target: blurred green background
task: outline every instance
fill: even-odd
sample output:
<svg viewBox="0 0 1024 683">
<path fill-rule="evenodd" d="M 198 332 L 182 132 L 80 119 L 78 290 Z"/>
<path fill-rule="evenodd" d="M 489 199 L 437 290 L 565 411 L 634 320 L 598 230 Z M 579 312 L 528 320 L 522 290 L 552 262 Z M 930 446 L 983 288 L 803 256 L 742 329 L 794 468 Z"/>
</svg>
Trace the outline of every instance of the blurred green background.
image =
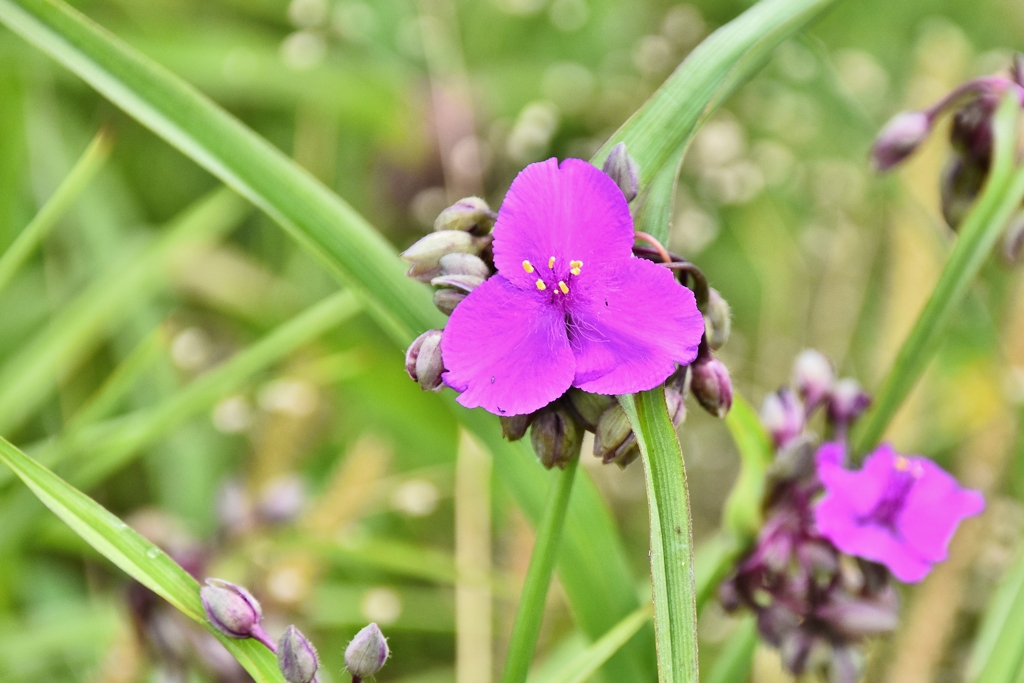
<svg viewBox="0 0 1024 683">
<path fill-rule="evenodd" d="M 484 681 L 500 667 L 533 534 L 474 445 L 460 436 L 450 413 L 404 375 L 401 351 L 342 298 L 311 309 L 336 291 L 335 280 L 267 218 L 225 193 L 210 176 L 6 30 L 0 29 L 0 249 L 7 248 L 56 189 L 99 130 L 110 158 L 0 295 L 0 427 L 7 438 L 44 460 L 191 568 L 246 584 L 262 599 L 272 634 L 294 621 L 315 641 L 324 661 L 323 682 L 343 681 L 343 645 L 368 620 L 380 623 L 395 655 L 377 680 L 428 683 Z M 199 88 L 332 187 L 401 248 L 426 234 L 439 210 L 467 194 L 481 194 L 496 207 L 518 169 L 549 156 L 588 158 L 704 36 L 746 8 L 746 3 L 576 0 L 105 0 L 72 3 L 118 36 Z M 1004 69 L 1024 38 L 1024 4 L 1011 2 L 846 1 L 801 39 L 788 43 L 699 133 L 684 165 L 669 247 L 695 261 L 733 307 L 733 336 L 722 352 L 738 390 L 755 403 L 787 380 L 795 353 L 813 345 L 871 389 L 884 374 L 937 276 L 953 237 L 937 210 L 937 181 L 947 148 L 940 134 L 894 177 L 870 174 L 866 153 L 876 129 L 896 110 L 929 104 L 965 78 Z M 1015 428 L 1024 389 L 1024 311 L 1017 272 L 991 264 L 889 435 L 903 451 L 929 454 L 990 496 L 989 512 L 955 540 L 951 560 L 906 596 L 901 632 L 869 648 L 868 678 L 879 681 L 960 681 L 979 615 L 1018 548 L 1024 475 Z M 190 626 L 143 596 L 5 474 L 0 476 L 0 680 L 109 682 L 241 680 Z M 693 405 L 682 431 L 698 543 L 714 531 L 738 462 L 724 426 Z M 619 523 L 641 595 L 649 591 L 643 469 L 603 467 L 584 450 L 584 463 Z M 558 589 L 550 596 L 534 680 L 539 683 L 585 644 Z M 736 623 L 713 604 L 701 615 L 702 663 L 710 664 Z M 769 650 L 755 656 L 754 681 L 785 680 Z M 459 589 L 478 608 L 456 614 Z"/>
</svg>

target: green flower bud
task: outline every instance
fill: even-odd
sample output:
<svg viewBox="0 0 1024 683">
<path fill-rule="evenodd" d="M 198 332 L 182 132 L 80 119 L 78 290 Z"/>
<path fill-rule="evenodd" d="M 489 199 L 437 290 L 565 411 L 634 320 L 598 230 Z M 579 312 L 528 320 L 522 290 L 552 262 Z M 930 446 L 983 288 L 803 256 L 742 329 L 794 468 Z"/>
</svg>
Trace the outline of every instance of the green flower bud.
<svg viewBox="0 0 1024 683">
<path fill-rule="evenodd" d="M 570 405 L 582 422 L 582 426 L 587 430 L 592 431 L 596 430 L 598 422 L 605 411 L 616 399 L 612 396 L 588 393 L 576 388 L 570 388 L 567 397 Z"/>
<path fill-rule="evenodd" d="M 624 468 L 639 455 L 639 449 L 631 426 L 624 410 L 616 400 L 601 415 L 596 426 L 594 445 L 594 455 L 602 459 L 603 464 L 615 463 Z"/>
<path fill-rule="evenodd" d="M 625 196 L 627 202 L 633 201 L 638 192 L 639 171 L 636 163 L 627 152 L 625 143 L 620 142 L 614 146 L 603 164 L 602 170 L 615 181 Z"/>
<path fill-rule="evenodd" d="M 501 425 L 503 436 L 510 441 L 516 441 L 520 439 L 525 435 L 533 420 L 536 413 L 531 414 L 512 416 L 511 417 L 499 416 L 499 420 Z"/>
<path fill-rule="evenodd" d="M 531 443 L 542 464 L 549 469 L 556 466 L 563 469 L 569 461 L 578 456 L 582 442 L 583 430 L 569 412 L 563 408 L 553 408 L 549 406 L 536 413 L 530 431 Z"/>
<path fill-rule="evenodd" d="M 487 278 L 492 274 L 489 266 L 478 256 L 467 253 L 452 253 L 441 257 L 439 261 L 443 275 L 469 275 L 478 277 L 482 280 Z"/>
<path fill-rule="evenodd" d="M 435 220 L 434 231 L 460 231 L 480 236 L 488 234 L 492 229 L 497 216 L 483 199 L 474 196 L 465 198 L 442 211 Z"/>
<path fill-rule="evenodd" d="M 462 302 L 468 295 L 466 292 L 454 289 L 445 288 L 436 291 L 433 296 L 433 303 L 444 314 L 450 316 L 454 311 L 458 304 Z"/>
<path fill-rule="evenodd" d="M 728 303 L 716 289 L 708 288 L 709 298 L 706 313 L 704 317 L 707 343 L 712 350 L 718 350 L 727 342 L 731 331 L 731 310 Z"/>
<path fill-rule="evenodd" d="M 486 244 L 468 233 L 454 230 L 445 230 L 426 235 L 401 253 L 400 257 L 411 265 L 407 275 L 420 281 L 427 282 L 441 274 L 440 259 L 449 254 L 457 253 L 478 254 Z"/>
</svg>

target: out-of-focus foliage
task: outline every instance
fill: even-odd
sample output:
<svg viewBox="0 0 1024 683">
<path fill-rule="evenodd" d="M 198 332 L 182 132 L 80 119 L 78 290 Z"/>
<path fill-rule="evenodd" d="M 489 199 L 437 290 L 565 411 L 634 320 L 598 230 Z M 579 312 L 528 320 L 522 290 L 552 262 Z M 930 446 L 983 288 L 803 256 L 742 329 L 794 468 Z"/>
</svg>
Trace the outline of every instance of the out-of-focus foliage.
<svg viewBox="0 0 1024 683">
<path fill-rule="evenodd" d="M 365 317 L 337 305 L 335 280 L 266 218 L 228 195 L 204 172 L 4 29 L 0 33 L 0 249 L 12 244 L 102 127 L 113 141 L 110 160 L 0 296 L 0 424 L 9 440 L 47 462 L 185 565 L 246 584 L 261 597 L 272 632 L 295 621 L 319 647 L 327 680 L 341 681 L 344 644 L 368 620 L 382 625 L 394 655 L 378 680 L 442 683 L 500 666 L 532 539 L 529 526 L 485 466 L 455 471 L 475 453 L 443 406 L 404 377 L 400 351 Z M 746 7 L 744 3 L 584 0 L 87 0 L 75 6 L 206 93 L 329 185 L 402 248 L 424 234 L 441 208 L 465 194 L 480 193 L 496 205 L 521 166 L 551 155 L 589 157 L 705 35 Z M 966 77 L 1003 68 L 1024 38 L 1024 12 L 1018 4 L 870 0 L 841 3 L 805 37 L 791 42 L 700 131 L 684 164 L 668 246 L 696 262 L 733 307 L 733 335 L 721 353 L 742 393 L 755 402 L 785 380 L 797 351 L 814 345 L 872 389 L 886 370 L 939 273 L 952 237 L 938 213 L 937 176 L 946 151 L 937 138 L 894 178 L 871 177 L 865 157 L 874 131 L 896 109 L 926 105 Z M 980 612 L 1017 549 L 1024 467 L 1015 435 L 1024 378 L 1024 312 L 1018 273 L 988 266 L 930 369 L 888 434 L 903 451 L 927 453 L 991 496 L 990 512 L 954 543 L 951 561 L 906 597 L 902 632 L 871 650 L 870 680 L 961 680 Z M 194 680 L 217 681 L 216 665 L 168 645 L 193 637 L 184 621 L 139 600 L 137 588 L 60 524 L 6 474 L 0 474 L 0 679 L 7 681 L 138 681 L 190 671 Z M 725 426 L 694 409 L 682 430 L 698 544 L 716 531 L 739 462 Z M 583 462 L 616 515 L 641 595 L 649 592 L 647 515 L 640 464 L 620 472 L 587 458 Z M 549 601 L 535 676 L 541 682 L 567 669 L 588 644 L 575 630 L 564 599 L 557 590 Z M 701 617 L 701 653 L 708 672 L 738 626 L 711 602 Z M 495 608 L 457 617 L 454 595 L 468 585 Z M 771 654 L 756 654 L 755 680 L 778 680 Z M 482 515 L 490 524 L 457 524 L 456 516 Z"/>
</svg>

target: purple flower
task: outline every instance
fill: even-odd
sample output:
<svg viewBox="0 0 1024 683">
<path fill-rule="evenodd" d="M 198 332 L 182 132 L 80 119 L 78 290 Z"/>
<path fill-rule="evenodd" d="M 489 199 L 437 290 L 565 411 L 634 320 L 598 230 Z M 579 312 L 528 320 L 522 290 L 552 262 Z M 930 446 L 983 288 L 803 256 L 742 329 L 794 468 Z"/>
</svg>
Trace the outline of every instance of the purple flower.
<svg viewBox="0 0 1024 683">
<path fill-rule="evenodd" d="M 853 472 L 842 467 L 834 444 L 825 444 L 819 452 L 818 462 L 819 476 L 827 493 L 814 512 L 819 533 L 843 552 L 883 564 L 902 582 L 917 582 L 924 578 L 934 564 L 945 559 L 948 545 L 960 521 L 981 512 L 984 507 L 984 499 L 978 492 L 961 488 L 955 479 L 928 459 L 900 455 L 888 444 L 882 445 L 867 458 L 861 470 Z"/>
<path fill-rule="evenodd" d="M 625 197 L 612 179 L 582 159 L 549 160 L 528 166 L 516 177 L 500 209 L 493 235 L 494 262 L 498 273 L 479 285 L 454 311 L 444 331 L 441 346 L 445 367 L 444 382 L 461 394 L 457 400 L 465 407 L 482 407 L 495 414 L 507 416 L 530 413 L 547 405 L 573 386 L 595 394 L 625 394 L 654 388 L 674 372 L 676 364 L 689 364 L 694 358 L 705 326 L 692 293 L 677 282 L 669 269 L 631 254 L 635 233 Z"/>
</svg>

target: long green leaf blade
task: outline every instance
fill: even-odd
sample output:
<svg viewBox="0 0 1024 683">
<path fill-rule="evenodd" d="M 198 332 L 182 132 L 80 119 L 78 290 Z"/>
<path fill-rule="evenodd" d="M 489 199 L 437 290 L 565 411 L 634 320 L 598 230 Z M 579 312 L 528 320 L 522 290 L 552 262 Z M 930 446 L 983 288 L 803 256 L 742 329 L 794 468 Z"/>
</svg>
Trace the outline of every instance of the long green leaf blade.
<svg viewBox="0 0 1024 683">
<path fill-rule="evenodd" d="M 95 549 L 128 574 L 185 614 L 205 626 L 222 642 L 258 683 L 279 683 L 283 680 L 277 667 L 276 659 L 266 648 L 255 641 L 228 639 L 209 626 L 203 611 L 197 582 L 163 552 L 145 539 L 100 505 L 27 456 L 4 439 L 0 438 L 0 460 L 18 476 L 44 504 Z"/>
<path fill-rule="evenodd" d="M 651 558 L 659 680 L 663 683 L 694 683 L 698 681 L 696 593 L 694 575 L 692 531 L 685 470 L 680 445 L 667 409 L 663 387 L 658 388 L 632 396 L 621 396 L 620 400 L 633 427 L 645 466 L 648 503 L 650 512 Z"/>
</svg>

